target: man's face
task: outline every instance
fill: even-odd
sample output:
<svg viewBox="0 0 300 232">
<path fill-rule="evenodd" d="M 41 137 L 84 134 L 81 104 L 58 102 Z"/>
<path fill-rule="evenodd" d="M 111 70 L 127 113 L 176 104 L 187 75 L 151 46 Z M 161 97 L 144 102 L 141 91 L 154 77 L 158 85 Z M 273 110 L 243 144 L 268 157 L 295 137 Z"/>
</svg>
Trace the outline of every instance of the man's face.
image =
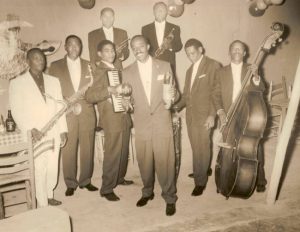
<svg viewBox="0 0 300 232">
<path fill-rule="evenodd" d="M 162 22 L 166 20 L 167 15 L 168 11 L 167 13 L 167 9 L 164 5 L 160 4 L 161 5 L 157 5 L 154 9 L 154 13 L 155 19 L 157 22 Z"/>
<path fill-rule="evenodd" d="M 230 49 L 229 54 L 232 62 L 238 64 L 244 61 L 243 60 L 243 59 L 246 54 L 244 46 L 239 42 L 237 42 L 233 44 Z"/>
<path fill-rule="evenodd" d="M 147 44 L 143 38 L 136 38 L 132 41 L 131 42 L 131 46 L 133 53 L 137 60 L 143 63 L 147 61 L 149 54 L 149 48 L 150 48 L 149 44 Z"/>
<path fill-rule="evenodd" d="M 107 11 L 103 12 L 103 13 L 100 18 L 102 22 L 102 25 L 107 28 L 109 28 L 113 26 L 114 22 L 114 13 L 110 11 Z"/>
<path fill-rule="evenodd" d="M 80 55 L 81 51 L 81 45 L 80 41 L 76 38 L 74 37 L 72 37 L 68 39 L 65 45 L 65 49 L 69 58 L 73 60 L 77 59 Z"/>
<path fill-rule="evenodd" d="M 110 63 L 113 63 L 115 59 L 116 53 L 115 55 L 115 51 L 113 45 L 109 44 L 105 44 L 107 45 L 104 45 L 101 51 L 98 51 L 98 55 L 100 56 L 102 60 Z"/>
<path fill-rule="evenodd" d="M 197 48 L 193 46 L 192 46 L 185 48 L 185 51 L 188 58 L 193 64 L 197 62 L 200 58 L 203 52 L 203 48 L 201 47 Z"/>
<path fill-rule="evenodd" d="M 40 73 L 44 70 L 46 62 L 44 54 L 40 51 L 36 50 L 38 51 L 33 51 L 29 56 L 27 61 L 29 66 L 32 71 L 36 73 Z"/>
</svg>

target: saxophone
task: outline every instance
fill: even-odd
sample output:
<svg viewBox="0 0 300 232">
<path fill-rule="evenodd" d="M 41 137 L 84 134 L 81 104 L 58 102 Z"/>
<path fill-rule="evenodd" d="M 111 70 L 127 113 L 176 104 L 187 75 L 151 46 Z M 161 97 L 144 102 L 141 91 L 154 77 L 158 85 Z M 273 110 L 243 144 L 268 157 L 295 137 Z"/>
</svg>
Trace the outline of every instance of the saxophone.
<svg viewBox="0 0 300 232">
<path fill-rule="evenodd" d="M 174 38 L 174 33 L 172 32 L 176 29 L 174 28 L 172 28 L 172 29 L 168 35 L 163 39 L 163 42 L 161 46 L 156 50 L 154 54 L 156 58 L 157 57 L 161 55 L 170 47 L 171 43 L 172 42 Z"/>
<path fill-rule="evenodd" d="M 64 115 L 68 110 L 72 111 L 76 114 L 80 114 L 81 109 L 79 108 L 78 107 L 78 101 L 83 98 L 84 95 L 87 89 L 93 84 L 94 78 L 93 79 L 91 64 L 88 64 L 89 75 L 86 76 L 86 78 L 90 78 L 90 82 L 88 83 L 71 96 L 65 100 L 57 100 L 51 97 L 50 95 L 46 94 L 44 95 L 47 97 L 54 100 L 55 101 L 62 104 L 64 106 L 45 124 L 47 125 L 43 126 L 41 130 L 40 130 L 44 137 L 48 131 L 56 124 L 60 117 Z"/>
</svg>

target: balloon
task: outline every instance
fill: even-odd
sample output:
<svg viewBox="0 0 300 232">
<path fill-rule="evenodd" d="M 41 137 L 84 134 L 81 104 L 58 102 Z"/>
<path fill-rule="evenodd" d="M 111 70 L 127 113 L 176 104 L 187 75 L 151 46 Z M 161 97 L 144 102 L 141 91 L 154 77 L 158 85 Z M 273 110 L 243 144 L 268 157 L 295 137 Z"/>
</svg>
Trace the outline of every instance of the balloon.
<svg viewBox="0 0 300 232">
<path fill-rule="evenodd" d="M 196 0 L 181 0 L 184 2 L 182 3 L 189 4 L 190 4 L 194 2 Z"/>
<path fill-rule="evenodd" d="M 282 3 L 284 1 L 282 0 L 271 0 L 272 3 L 278 5 Z"/>
<path fill-rule="evenodd" d="M 78 0 L 79 3 L 81 7 L 85 9 L 89 9 L 93 8 L 95 4 L 95 0 Z"/>
<path fill-rule="evenodd" d="M 257 3 L 257 8 L 260 10 L 265 10 L 267 8 L 267 4 L 265 4 L 264 0 L 257 0 L 257 1 L 256 5 Z"/>
<path fill-rule="evenodd" d="M 174 1 L 172 4 L 171 2 L 168 6 L 168 14 L 173 17 L 179 17 L 183 14 L 184 10 L 184 4 L 180 5 L 176 5 Z"/>
<path fill-rule="evenodd" d="M 257 17 L 262 16 L 265 12 L 265 10 L 262 10 L 258 9 L 256 2 L 254 2 L 250 5 L 249 10 L 249 12 L 252 16 Z"/>
<path fill-rule="evenodd" d="M 266 5 L 271 5 L 272 4 L 272 0 L 263 0 Z"/>
<path fill-rule="evenodd" d="M 174 0 L 174 3 L 177 5 L 183 5 L 185 3 L 181 0 Z"/>
</svg>

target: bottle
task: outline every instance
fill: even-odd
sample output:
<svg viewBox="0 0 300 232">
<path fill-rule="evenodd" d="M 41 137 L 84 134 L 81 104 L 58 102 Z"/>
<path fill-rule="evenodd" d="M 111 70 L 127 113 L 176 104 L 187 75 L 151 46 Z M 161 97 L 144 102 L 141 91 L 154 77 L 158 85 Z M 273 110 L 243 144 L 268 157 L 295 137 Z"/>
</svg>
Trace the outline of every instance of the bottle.
<svg viewBox="0 0 300 232">
<path fill-rule="evenodd" d="M 0 124 L 0 133 L 6 132 L 5 131 L 5 126 L 2 114 L 1 113 Z"/>
<path fill-rule="evenodd" d="M 8 116 L 5 123 L 6 123 L 6 131 L 9 132 L 14 132 L 16 127 L 16 125 L 15 121 L 14 121 L 12 116 L 11 114 L 11 110 L 8 110 Z"/>
</svg>

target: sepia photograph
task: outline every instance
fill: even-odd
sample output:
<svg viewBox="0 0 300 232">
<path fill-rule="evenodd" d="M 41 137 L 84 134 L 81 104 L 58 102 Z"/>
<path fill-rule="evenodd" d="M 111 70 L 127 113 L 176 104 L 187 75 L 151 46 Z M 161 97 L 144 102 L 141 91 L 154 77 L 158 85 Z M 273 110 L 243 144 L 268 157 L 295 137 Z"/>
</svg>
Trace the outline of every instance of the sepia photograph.
<svg viewBox="0 0 300 232">
<path fill-rule="evenodd" d="M 227 232 L 300 232 L 300 114 L 299 110 L 300 94 L 300 0 L 0 0 L 0 232 Z"/>
</svg>

